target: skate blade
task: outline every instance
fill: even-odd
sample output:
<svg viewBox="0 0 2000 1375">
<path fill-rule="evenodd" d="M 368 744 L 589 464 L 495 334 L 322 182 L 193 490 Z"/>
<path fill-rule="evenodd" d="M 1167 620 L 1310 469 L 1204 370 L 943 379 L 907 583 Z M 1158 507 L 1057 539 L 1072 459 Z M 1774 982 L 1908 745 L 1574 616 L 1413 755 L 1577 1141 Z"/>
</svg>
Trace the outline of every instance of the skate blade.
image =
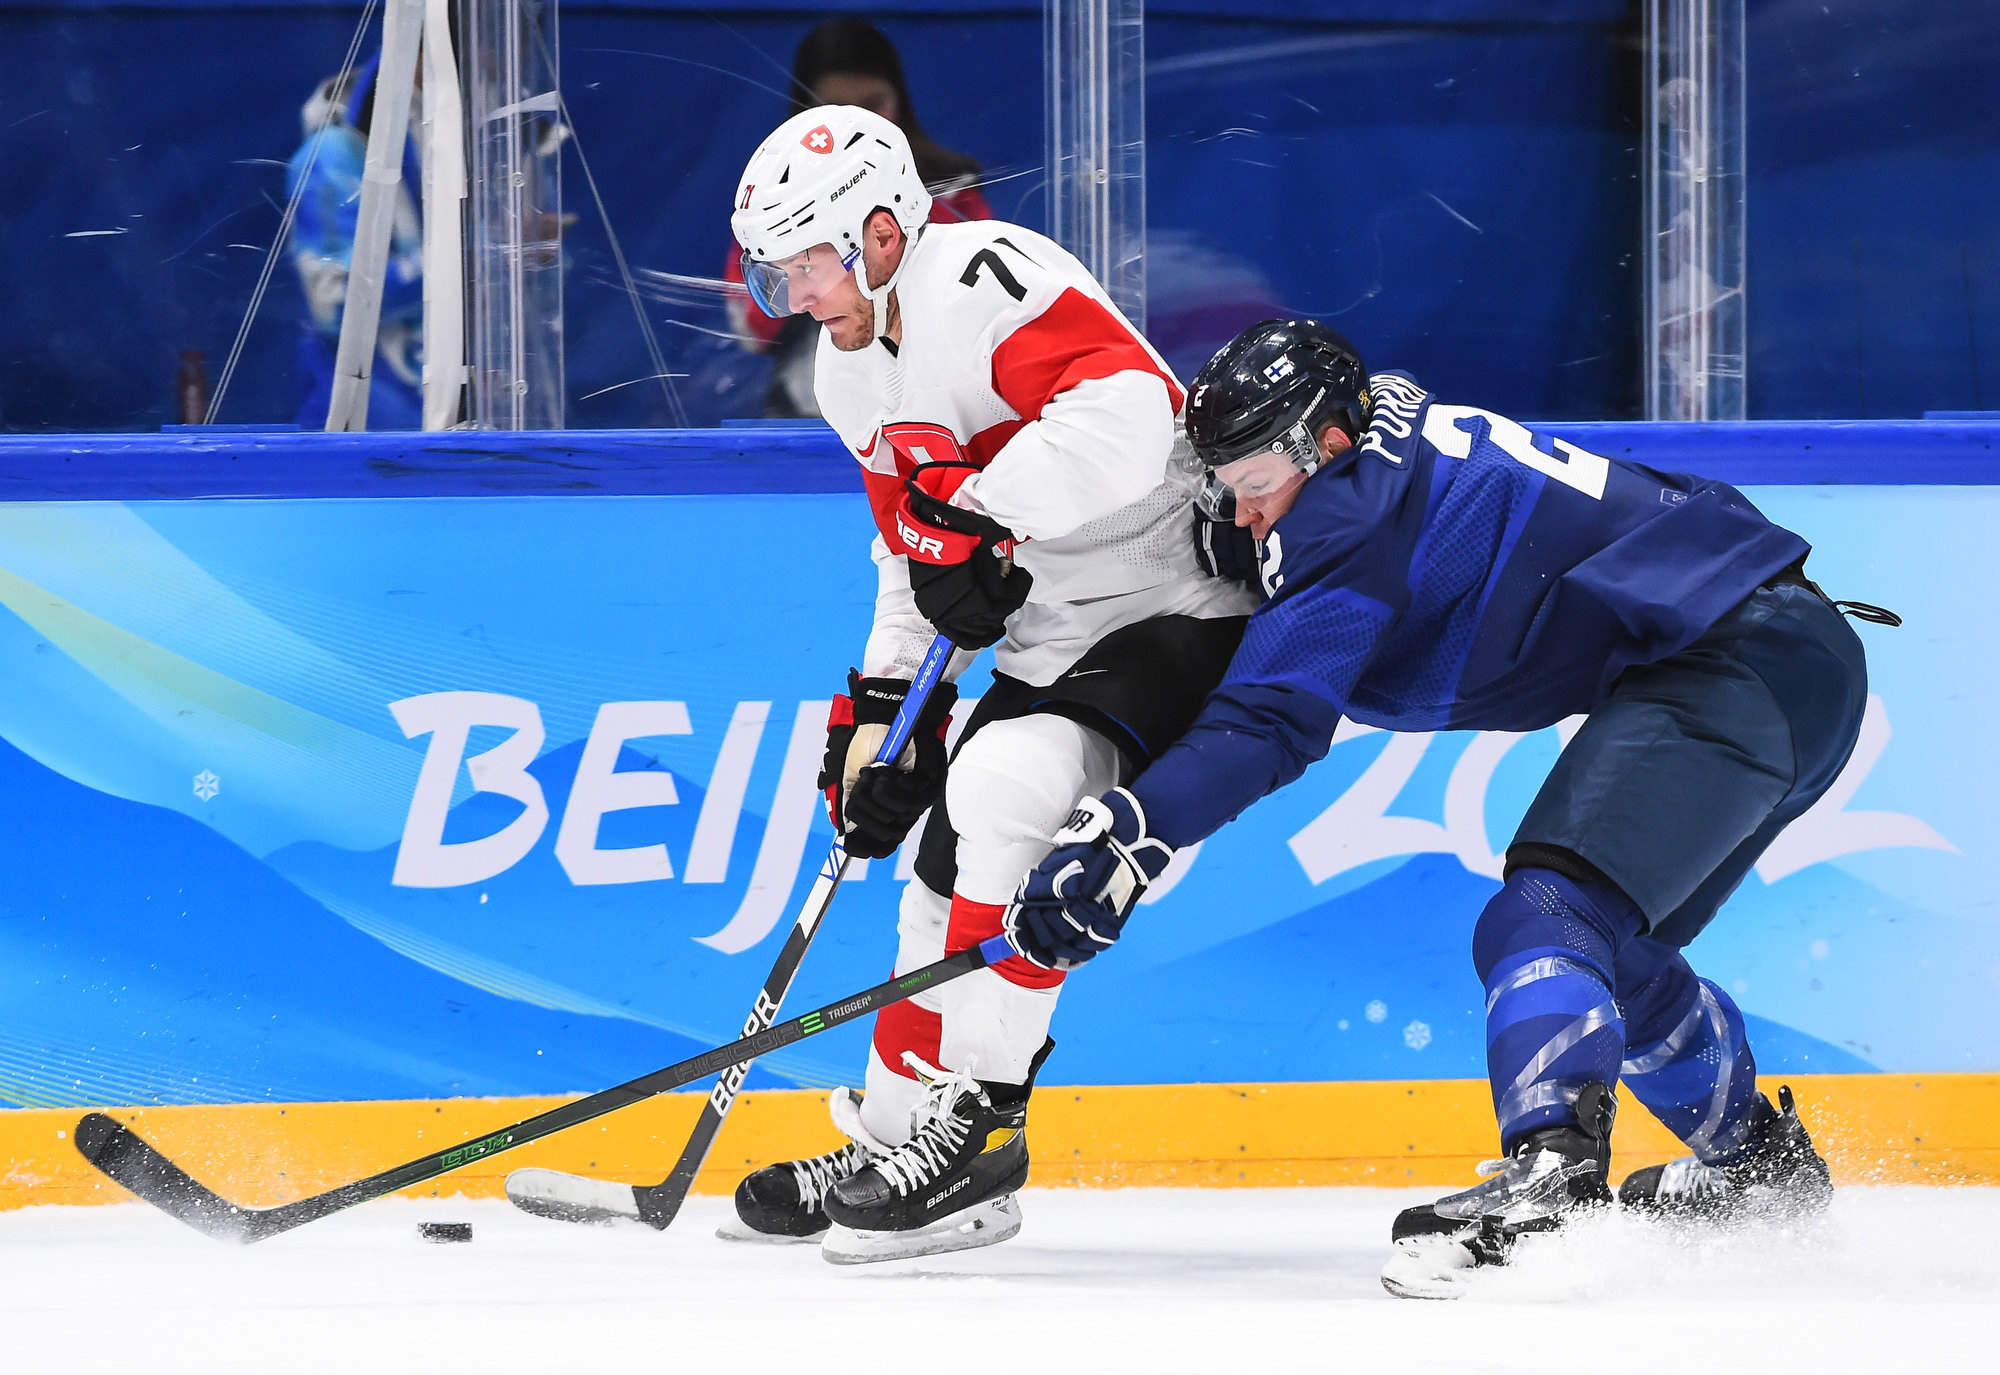
<svg viewBox="0 0 2000 1375">
<path fill-rule="evenodd" d="M 1471 1274 L 1480 1267 L 1480 1263 L 1463 1243 L 1450 1236 L 1433 1236 L 1406 1239 L 1397 1243 L 1380 1276 L 1384 1288 L 1399 1299 L 1446 1300 L 1464 1297 Z"/>
<path fill-rule="evenodd" d="M 506 1197 L 519 1209 L 538 1216 L 574 1223 L 605 1225 L 621 1221 L 642 1220 L 633 1186 L 612 1181 L 597 1180 L 542 1168 L 529 1168 L 513 1171 L 505 1181 Z"/>
<path fill-rule="evenodd" d="M 924 1228 L 908 1231 L 866 1231 L 833 1224 L 821 1244 L 822 1258 L 833 1264 L 852 1265 L 911 1258 L 990 1246 L 1005 1241 L 1021 1231 L 1022 1215 L 1016 1198 L 1010 1194 L 982 1202 L 948 1216 Z"/>
<path fill-rule="evenodd" d="M 767 1233 L 751 1228 L 741 1220 L 740 1216 L 732 1215 L 716 1229 L 716 1238 L 727 1241 L 753 1244 L 776 1245 L 793 1245 L 818 1244 L 826 1234 L 825 1230 L 802 1236 Z"/>
</svg>

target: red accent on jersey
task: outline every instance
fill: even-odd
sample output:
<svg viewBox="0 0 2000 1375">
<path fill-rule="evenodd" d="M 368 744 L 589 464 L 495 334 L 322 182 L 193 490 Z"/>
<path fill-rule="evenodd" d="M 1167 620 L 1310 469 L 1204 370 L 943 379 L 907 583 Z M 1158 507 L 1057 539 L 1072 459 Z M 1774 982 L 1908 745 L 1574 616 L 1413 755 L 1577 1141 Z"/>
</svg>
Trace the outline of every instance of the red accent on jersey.
<svg viewBox="0 0 2000 1375">
<path fill-rule="evenodd" d="M 1083 381 L 1099 379 L 1134 370 L 1158 375 L 1166 384 L 1174 412 L 1180 413 L 1185 393 L 1124 324 L 1103 305 L 1074 288 L 1068 288 L 1039 317 L 1015 329 L 994 351 L 992 370 L 994 390 L 1026 420 L 1036 420 L 1053 397 Z"/>
<path fill-rule="evenodd" d="M 873 1044 L 879 1059 L 894 1073 L 913 1080 L 918 1077 L 902 1058 L 903 1051 L 912 1051 L 930 1065 L 939 1065 L 942 1020 L 940 1013 L 920 1007 L 913 1001 L 907 1000 L 881 1008 L 876 1014 Z"/>
<path fill-rule="evenodd" d="M 899 474 L 905 475 L 920 464 L 962 462 L 967 458 L 953 432 L 944 426 L 926 422 L 901 421 L 882 427 L 880 435 L 889 442 L 896 455 Z"/>
<path fill-rule="evenodd" d="M 969 461 L 983 469 L 1028 421 L 1019 419 L 998 422 L 974 435 L 962 448 L 948 429 L 924 422 L 896 422 L 877 431 L 859 454 L 865 461 L 873 456 L 880 441 L 887 438 L 897 471 L 893 476 L 864 467 L 864 484 L 878 528 L 893 553 L 903 552 L 895 515 L 903 499 L 902 480 L 917 464 L 953 458 Z"/>
<path fill-rule="evenodd" d="M 896 514 L 905 501 L 902 480 L 919 464 L 967 459 L 952 431 L 942 426 L 925 422 L 896 422 L 880 429 L 860 453 L 864 461 L 872 456 L 881 441 L 887 440 L 896 471 L 893 476 L 864 466 L 864 484 L 878 528 L 892 554 L 908 553 Z"/>
<path fill-rule="evenodd" d="M 974 435 L 966 447 L 966 457 L 983 469 L 997 454 L 1014 435 L 1028 423 L 1024 418 L 999 422 Z"/>
<path fill-rule="evenodd" d="M 892 554 L 900 553 L 900 537 L 896 529 L 896 515 L 904 495 L 901 476 L 881 473 L 869 468 L 863 468 L 863 484 L 879 531 Z"/>
<path fill-rule="evenodd" d="M 977 902 L 955 892 L 952 898 L 945 942 L 946 955 L 954 954 L 1001 933 L 1006 905 Z M 1045 969 L 1015 954 L 988 968 L 1009 982 L 1023 987 L 1041 989 L 1053 987 L 1064 981 L 1066 971 Z"/>
</svg>

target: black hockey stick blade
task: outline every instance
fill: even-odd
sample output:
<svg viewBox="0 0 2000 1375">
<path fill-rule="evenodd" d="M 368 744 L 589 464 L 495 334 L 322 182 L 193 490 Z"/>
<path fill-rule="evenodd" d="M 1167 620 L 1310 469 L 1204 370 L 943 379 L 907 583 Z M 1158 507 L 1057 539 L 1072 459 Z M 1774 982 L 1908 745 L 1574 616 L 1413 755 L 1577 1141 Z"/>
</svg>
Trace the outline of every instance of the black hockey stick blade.
<svg viewBox="0 0 2000 1375">
<path fill-rule="evenodd" d="M 78 1121 L 73 1141 L 81 1154 L 107 1176 L 141 1198 L 200 1231 L 224 1240 L 251 1241 L 249 1215 L 196 1181 L 124 1124 L 101 1112 L 91 1112 Z"/>
<path fill-rule="evenodd" d="M 779 1049 L 1009 957 L 1014 952 L 1003 934 L 976 946 L 826 1006 L 641 1077 L 560 1106 L 477 1139 L 431 1153 L 366 1178 L 289 1203 L 263 1208 L 234 1205 L 198 1182 L 130 1128 L 100 1111 L 80 1119 L 73 1140 L 84 1157 L 133 1194 L 206 1235 L 229 1241 L 253 1243 L 347 1208 L 441 1176 L 475 1161 L 531 1142 Z"/>
<path fill-rule="evenodd" d="M 604 1224 L 622 1220 L 643 1222 L 662 1231 L 676 1218 L 740 1091 L 750 1064 L 746 1060 L 723 1071 L 705 1100 L 691 1135 L 667 1177 L 656 1185 L 636 1185 L 532 1167 L 511 1172 L 506 1181 L 506 1196 L 516 1207 L 537 1216 L 574 1223 Z M 754 1035 L 771 1026 L 815 932 L 838 887 L 848 859 L 843 848 L 836 842 L 744 1026 L 744 1036 Z"/>
<path fill-rule="evenodd" d="M 562 1221 L 594 1225 L 634 1219 L 662 1231 L 676 1219 L 740 1092 L 750 1064 L 745 1061 L 723 1072 L 706 1100 L 688 1140 L 667 1177 L 656 1185 L 632 1185 L 539 1168 L 516 1170 L 506 1180 L 506 1195 L 516 1206 L 531 1214 Z M 806 953 L 841 884 L 848 858 L 841 840 L 836 838 L 743 1027 L 745 1037 L 769 1027 L 775 1020 Z M 947 669 L 955 645 L 941 634 L 931 643 L 876 754 L 876 763 L 890 763 L 900 757 L 931 694 Z"/>
</svg>

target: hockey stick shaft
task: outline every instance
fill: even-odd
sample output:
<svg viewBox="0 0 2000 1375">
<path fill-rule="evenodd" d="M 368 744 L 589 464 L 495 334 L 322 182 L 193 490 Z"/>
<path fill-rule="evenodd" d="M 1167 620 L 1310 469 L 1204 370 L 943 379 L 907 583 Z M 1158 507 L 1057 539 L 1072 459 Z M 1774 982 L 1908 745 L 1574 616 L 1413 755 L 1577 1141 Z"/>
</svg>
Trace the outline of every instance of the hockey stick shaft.
<svg viewBox="0 0 2000 1375">
<path fill-rule="evenodd" d="M 654 1186 L 635 1186 L 632 1193 L 642 1221 L 657 1229 L 667 1228 L 678 1214 L 740 1091 L 751 1064 L 747 1060 L 723 1072 L 708 1097 L 686 1145 L 665 1180 Z M 743 1035 L 755 1035 L 773 1024 L 805 955 L 841 883 L 849 859 L 842 838 L 836 837 L 744 1024 Z M 876 755 L 877 763 L 893 763 L 907 746 L 926 703 L 946 669 L 955 646 L 941 634 L 930 645 Z"/>
<path fill-rule="evenodd" d="M 408 1188 L 767 1054 L 1006 959 L 1014 952 L 1004 934 L 836 1002 L 651 1073 L 537 1115 L 469 1142 L 431 1153 L 372 1176 L 306 1198 L 268 1208 L 247 1208 L 229 1203 L 190 1176 L 131 1129 L 101 1111 L 87 1114 L 77 1124 L 73 1141 L 86 1159 L 136 1196 L 212 1237 L 249 1243 L 290 1230 L 333 1213 Z"/>
</svg>

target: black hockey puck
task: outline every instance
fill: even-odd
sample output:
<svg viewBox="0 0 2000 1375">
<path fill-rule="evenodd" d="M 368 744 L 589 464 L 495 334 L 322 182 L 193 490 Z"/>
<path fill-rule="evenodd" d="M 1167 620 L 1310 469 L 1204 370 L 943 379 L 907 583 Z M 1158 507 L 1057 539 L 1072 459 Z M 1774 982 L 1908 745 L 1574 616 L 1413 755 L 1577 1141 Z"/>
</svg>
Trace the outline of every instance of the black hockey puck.
<svg viewBox="0 0 2000 1375">
<path fill-rule="evenodd" d="M 419 1235 L 425 1242 L 442 1243 L 471 1242 L 473 1234 L 472 1224 L 465 1222 L 426 1222 L 419 1225 Z"/>
</svg>

